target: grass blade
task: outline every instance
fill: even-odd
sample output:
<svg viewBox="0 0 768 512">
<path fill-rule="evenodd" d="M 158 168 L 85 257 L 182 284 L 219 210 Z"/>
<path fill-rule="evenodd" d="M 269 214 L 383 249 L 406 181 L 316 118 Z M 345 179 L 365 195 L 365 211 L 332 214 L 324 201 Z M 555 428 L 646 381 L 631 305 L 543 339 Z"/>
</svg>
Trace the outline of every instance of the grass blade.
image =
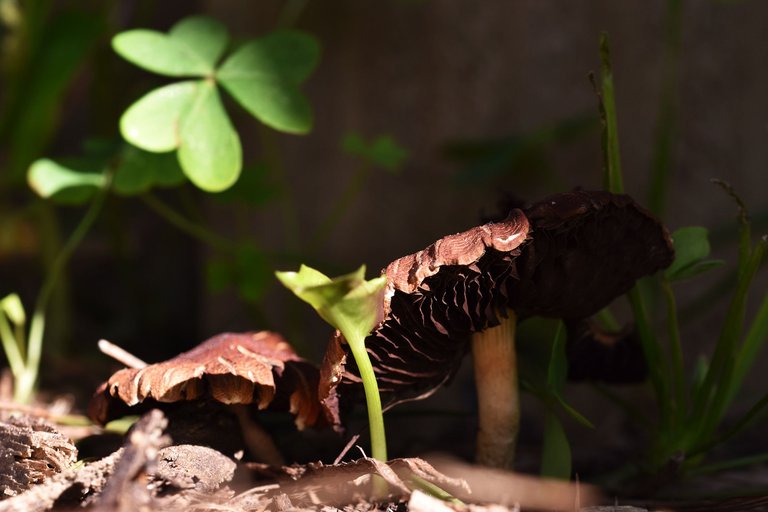
<svg viewBox="0 0 768 512">
<path fill-rule="evenodd" d="M 603 136 L 602 134 L 605 167 L 604 182 L 604 188 L 611 192 L 620 193 L 624 191 L 618 137 L 618 126 L 615 102 L 614 88 L 608 34 L 604 31 L 600 35 L 600 57 L 601 61 L 600 76 L 601 93 L 600 98 L 600 111 L 603 128 Z"/>
</svg>

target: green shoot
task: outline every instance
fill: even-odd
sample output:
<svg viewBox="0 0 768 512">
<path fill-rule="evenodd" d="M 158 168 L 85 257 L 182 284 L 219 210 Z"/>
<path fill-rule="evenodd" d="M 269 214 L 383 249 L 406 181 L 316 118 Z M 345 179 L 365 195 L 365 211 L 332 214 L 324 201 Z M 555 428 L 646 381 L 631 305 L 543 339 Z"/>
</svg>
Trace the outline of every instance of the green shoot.
<svg viewBox="0 0 768 512">
<path fill-rule="evenodd" d="M 302 265 L 298 272 L 276 272 L 278 279 L 298 297 L 311 305 L 325 321 L 335 328 L 339 330 L 348 344 L 360 372 L 367 404 L 371 443 L 371 453 L 373 458 L 383 461 L 387 460 L 386 441 L 381 401 L 375 376 L 365 345 L 365 339 L 380 320 L 382 298 L 387 279 L 383 276 L 365 281 L 365 265 L 352 273 L 331 279 L 315 269 Z"/>
<path fill-rule="evenodd" d="M 36 303 L 29 326 L 29 334 L 25 338 L 24 333 L 26 316 L 20 300 L 15 294 L 9 295 L 0 301 L 0 338 L 14 378 L 14 401 L 25 405 L 31 401 L 37 382 L 42 354 L 46 320 L 45 316 L 48 303 L 69 259 L 97 218 L 102 208 L 109 186 L 111 175 L 107 172 L 103 189 L 94 197 L 88 210 L 54 261 L 46 277 Z M 10 329 L 9 319 L 15 329 Z"/>
<path fill-rule="evenodd" d="M 541 475 L 545 477 L 556 478 L 569 481 L 571 475 L 572 459 L 571 448 L 561 422 L 550 406 L 546 414 L 542 452 Z M 568 369 L 565 348 L 566 335 L 564 325 L 559 321 L 552 346 L 552 350 L 548 366 L 547 377 L 547 387 L 551 394 L 556 398 L 556 402 L 560 404 L 568 411 L 572 410 L 561 397 L 561 391 L 566 381 Z M 579 413 L 572 411 L 580 417 Z"/>
</svg>

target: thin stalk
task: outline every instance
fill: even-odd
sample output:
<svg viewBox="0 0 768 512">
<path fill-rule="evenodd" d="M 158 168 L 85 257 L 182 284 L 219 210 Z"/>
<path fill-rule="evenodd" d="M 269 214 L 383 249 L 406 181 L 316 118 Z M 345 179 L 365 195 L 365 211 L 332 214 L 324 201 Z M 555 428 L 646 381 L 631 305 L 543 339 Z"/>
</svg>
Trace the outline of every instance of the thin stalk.
<svg viewBox="0 0 768 512">
<path fill-rule="evenodd" d="M 739 226 L 739 254 L 738 265 L 739 271 L 744 268 L 748 261 L 751 250 L 751 225 L 750 216 L 746 205 L 729 182 L 718 179 L 711 179 L 712 183 L 719 186 L 731 197 L 738 207 L 738 214 L 737 219 Z"/>
<path fill-rule="evenodd" d="M 15 337 L 6 318 L 4 313 L 0 311 L 0 340 L 14 379 L 18 380 L 23 373 L 25 368 L 23 355 L 21 353 Z"/>
<path fill-rule="evenodd" d="M 768 453 L 749 456 L 699 467 L 688 471 L 687 474 L 691 476 L 701 475 L 709 473 L 721 472 L 722 471 L 746 466 L 759 464 L 768 461 Z"/>
<path fill-rule="evenodd" d="M 729 361 L 735 365 L 736 343 L 742 332 L 747 298 L 749 288 L 766 250 L 766 240 L 761 240 L 752 252 L 745 264 L 740 267 L 737 286 L 726 315 L 721 332 L 711 359 L 711 364 L 694 404 L 693 418 L 701 418 L 720 413 L 717 409 L 713 409 L 713 401 L 723 402 L 723 398 L 715 396 L 719 386 L 722 394 L 729 395 L 731 387 L 731 383 L 722 379 L 727 372 Z M 728 403 L 724 402 L 722 406 L 727 407 Z"/>
<path fill-rule="evenodd" d="M 387 449 L 382 407 L 377 381 L 362 337 L 348 337 L 344 334 L 359 370 L 363 385 L 367 408 L 371 442 L 371 454 L 373 458 L 382 461 L 387 461 Z M 349 334 L 352 329 L 345 329 L 341 331 Z"/>
<path fill-rule="evenodd" d="M 186 218 L 162 201 L 151 194 L 147 193 L 140 197 L 152 210 L 169 223 L 183 232 L 213 248 L 225 252 L 231 252 L 235 250 L 236 244 L 222 237 L 202 226 Z"/>
<path fill-rule="evenodd" d="M 751 365 L 757 357 L 758 352 L 768 340 L 768 293 L 766 293 L 752 323 L 737 357 L 737 364 L 734 381 L 731 384 L 731 388 L 729 392 L 729 398 L 732 400 L 742 383 Z"/>
<path fill-rule="evenodd" d="M 617 332 L 621 330 L 621 326 L 619 322 L 607 306 L 599 311 L 595 316 L 597 320 L 603 328 L 613 332 Z"/>
<path fill-rule="evenodd" d="M 364 342 L 364 336 L 350 335 L 356 331 L 339 324 L 341 331 L 347 341 L 359 370 L 363 385 L 367 408 L 371 446 L 371 457 L 384 462 L 388 461 L 385 429 L 380 395 L 376 378 Z M 378 498 L 386 495 L 388 487 L 386 481 L 374 474 L 372 484 L 372 492 L 374 497 Z"/>
<path fill-rule="evenodd" d="M 716 446 L 721 444 L 730 439 L 745 429 L 763 413 L 768 405 L 768 395 L 765 395 L 756 403 L 750 408 L 748 412 L 741 417 L 738 422 L 723 434 L 714 439 L 710 439 L 703 443 L 697 446 L 693 446 L 687 455 L 690 458 L 706 453 Z"/>
<path fill-rule="evenodd" d="M 23 403 L 28 403 L 31 399 L 38 377 L 46 322 L 45 315 L 47 306 L 53 292 L 70 258 L 96 220 L 105 202 L 112 176 L 108 176 L 106 185 L 98 193 L 93 200 L 89 208 L 63 247 L 53 264 L 44 282 L 36 303 L 30 324 L 28 343 L 28 350 L 24 373 L 18 381 L 14 391 L 14 400 Z"/>
<path fill-rule="evenodd" d="M 670 419 L 669 414 L 670 410 L 666 382 L 663 377 L 667 373 L 665 362 L 661 355 L 657 341 L 652 332 L 645 308 L 644 302 L 637 286 L 635 286 L 628 294 L 645 357 L 648 362 L 650 379 L 655 392 L 657 403 L 659 407 L 663 425 Z"/>
<path fill-rule="evenodd" d="M 603 125 L 603 137 L 604 155 L 606 171 L 604 175 L 604 189 L 614 193 L 623 193 L 623 179 L 622 175 L 618 134 L 618 126 L 615 101 L 614 87 L 611 63 L 609 39 L 606 32 L 601 32 L 600 37 L 600 50 L 601 66 L 600 70 L 601 90 L 601 114 Z"/>
<path fill-rule="evenodd" d="M 445 501 L 462 508 L 462 509 L 466 508 L 466 504 L 460 500 L 456 498 L 451 494 L 437 485 L 423 478 L 413 474 L 409 479 L 412 488 L 417 488 L 434 497 L 443 501 Z"/>
<path fill-rule="evenodd" d="M 683 360 L 683 353 L 675 297 L 670 283 L 668 279 L 662 277 L 661 284 L 667 308 L 667 327 L 671 368 L 671 372 L 670 381 L 674 389 L 676 405 L 676 412 L 678 418 L 683 418 L 687 410 L 687 398 L 685 384 L 685 370 Z"/>
</svg>

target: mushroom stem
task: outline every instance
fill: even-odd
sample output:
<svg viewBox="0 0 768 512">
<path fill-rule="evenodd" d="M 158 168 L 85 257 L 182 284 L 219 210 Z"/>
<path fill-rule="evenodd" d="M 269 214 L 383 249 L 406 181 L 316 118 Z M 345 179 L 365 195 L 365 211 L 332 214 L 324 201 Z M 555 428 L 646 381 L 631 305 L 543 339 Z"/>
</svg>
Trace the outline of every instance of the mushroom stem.
<svg viewBox="0 0 768 512">
<path fill-rule="evenodd" d="M 516 314 L 509 309 L 507 318 L 502 318 L 500 325 L 473 335 L 472 343 L 475 377 L 478 399 L 479 431 L 478 429 L 476 459 L 478 463 L 491 467 L 510 468 L 513 463 L 520 418 L 520 413 L 515 343 Z"/>
</svg>

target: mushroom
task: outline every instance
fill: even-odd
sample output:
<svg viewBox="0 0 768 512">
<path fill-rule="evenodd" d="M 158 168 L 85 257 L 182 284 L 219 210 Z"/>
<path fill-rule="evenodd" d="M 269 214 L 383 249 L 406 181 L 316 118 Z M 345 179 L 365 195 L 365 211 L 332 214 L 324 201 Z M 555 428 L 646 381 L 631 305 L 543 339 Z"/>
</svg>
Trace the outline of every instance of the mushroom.
<svg viewBox="0 0 768 512">
<path fill-rule="evenodd" d="M 670 265 L 674 254 L 666 228 L 628 196 L 578 190 L 549 197 L 523 210 L 513 209 L 505 221 L 487 224 L 441 239 L 424 250 L 394 261 L 383 272 L 389 279 L 382 321 L 365 341 L 382 393 L 391 404 L 427 396 L 452 378 L 469 347 L 473 353 L 478 402 L 477 460 L 484 466 L 511 467 L 519 423 L 519 406 L 514 336 L 517 319 L 537 315 L 573 321 L 587 318 L 630 289 L 637 279 Z M 320 396 L 322 404 L 335 407 L 338 399 L 336 389 L 338 382 L 353 383 L 358 380 L 353 360 L 347 364 L 342 340 L 334 338 L 329 346 L 321 369 Z"/>
<path fill-rule="evenodd" d="M 299 357 L 286 340 L 276 333 L 263 331 L 243 333 L 223 333 L 209 339 L 191 350 L 166 361 L 141 368 L 127 368 L 118 371 L 99 387 L 89 406 L 89 415 L 95 422 L 104 424 L 113 419 L 159 405 L 187 403 L 206 406 L 192 409 L 192 415 L 208 417 L 205 421 L 225 421 L 217 408 L 209 408 L 213 404 L 230 406 L 254 404 L 257 409 L 290 410 L 297 428 L 302 429 L 308 426 L 323 426 L 325 422 L 316 394 L 319 373 L 315 366 Z M 221 436 L 220 432 L 203 433 L 215 436 L 213 440 L 232 447 L 234 436 Z M 241 422 L 247 421 L 247 416 L 241 408 L 232 410 Z M 183 415 L 190 416 L 190 408 L 185 406 Z M 265 456 L 276 461 L 276 454 L 272 453 Z M 211 431 L 210 424 L 201 429 Z"/>
</svg>

